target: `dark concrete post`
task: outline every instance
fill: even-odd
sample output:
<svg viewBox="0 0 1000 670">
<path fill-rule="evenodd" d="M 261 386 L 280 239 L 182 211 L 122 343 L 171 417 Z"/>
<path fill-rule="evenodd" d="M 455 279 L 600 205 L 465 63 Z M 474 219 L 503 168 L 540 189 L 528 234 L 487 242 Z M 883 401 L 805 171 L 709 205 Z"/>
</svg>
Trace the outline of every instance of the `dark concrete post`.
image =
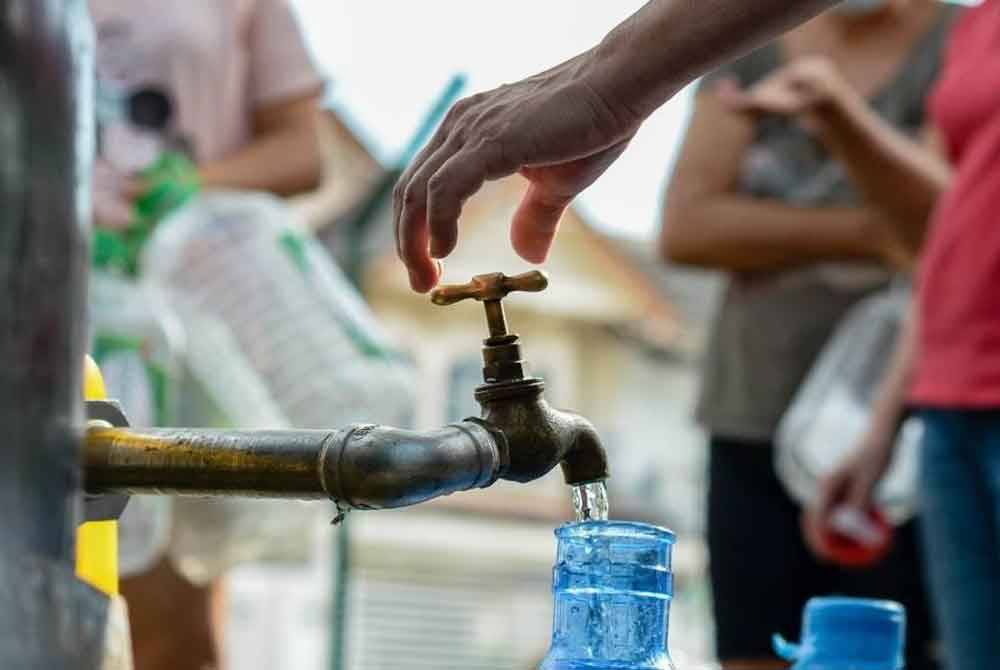
<svg viewBox="0 0 1000 670">
<path fill-rule="evenodd" d="M 80 510 L 80 432 L 83 424 L 81 376 L 85 343 L 83 326 L 90 200 L 90 170 L 93 152 L 93 35 L 85 0 L 4 0 L 0 5 L 0 434 L 0 667 L 5 669 L 86 670 L 98 668 L 107 600 L 74 578 L 74 537 Z"/>
</svg>

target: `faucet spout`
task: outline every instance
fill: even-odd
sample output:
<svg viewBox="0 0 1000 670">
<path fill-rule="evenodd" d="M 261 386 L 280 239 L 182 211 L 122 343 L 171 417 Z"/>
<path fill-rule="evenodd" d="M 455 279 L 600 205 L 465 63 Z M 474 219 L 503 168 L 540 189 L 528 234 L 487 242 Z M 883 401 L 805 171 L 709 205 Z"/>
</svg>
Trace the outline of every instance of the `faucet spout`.
<svg viewBox="0 0 1000 670">
<path fill-rule="evenodd" d="M 567 484 L 574 485 L 583 484 L 606 480 L 609 475 L 606 451 L 596 429 L 591 422 L 579 415 L 568 411 L 556 411 L 566 416 L 569 424 L 565 430 L 568 438 L 568 444 L 564 457 L 560 463 Z"/>
<path fill-rule="evenodd" d="M 501 431 L 507 439 L 510 465 L 501 474 L 501 478 L 519 482 L 528 482 L 542 477 L 557 465 L 561 465 L 566 483 L 576 485 L 606 480 L 609 475 L 606 451 L 595 428 L 588 420 L 577 414 L 552 408 L 542 396 L 544 384 L 540 379 L 530 378 L 507 383 L 487 383 L 476 390 L 476 397 L 483 407 L 483 419 Z"/>
</svg>

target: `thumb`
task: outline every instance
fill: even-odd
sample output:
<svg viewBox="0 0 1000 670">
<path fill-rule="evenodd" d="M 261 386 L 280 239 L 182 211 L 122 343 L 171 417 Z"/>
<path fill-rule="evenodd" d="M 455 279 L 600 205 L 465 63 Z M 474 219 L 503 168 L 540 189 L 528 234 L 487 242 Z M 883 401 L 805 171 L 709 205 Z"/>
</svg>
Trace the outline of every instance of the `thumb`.
<svg viewBox="0 0 1000 670">
<path fill-rule="evenodd" d="M 513 218 L 511 233 L 511 242 L 516 252 L 527 261 L 534 263 L 541 263 L 545 261 L 557 232 L 562 215 L 571 200 L 565 197 L 549 193 L 545 187 L 537 183 L 530 183 L 527 191 Z"/>
</svg>

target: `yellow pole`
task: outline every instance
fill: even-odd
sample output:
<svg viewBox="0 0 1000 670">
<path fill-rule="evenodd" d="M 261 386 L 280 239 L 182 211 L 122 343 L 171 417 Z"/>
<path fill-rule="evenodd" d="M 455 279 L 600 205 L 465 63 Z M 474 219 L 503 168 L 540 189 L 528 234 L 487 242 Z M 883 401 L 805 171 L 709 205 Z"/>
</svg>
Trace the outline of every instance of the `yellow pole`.
<svg viewBox="0 0 1000 670">
<path fill-rule="evenodd" d="M 116 520 L 109 521 L 92 521 L 84 523 L 78 528 L 76 572 L 79 578 L 101 591 L 110 596 L 118 594 L 118 524 Z M 107 398 L 103 379 L 99 369 L 95 362 L 88 356 L 85 360 L 84 383 L 84 395 L 86 400 L 99 400 Z"/>
</svg>

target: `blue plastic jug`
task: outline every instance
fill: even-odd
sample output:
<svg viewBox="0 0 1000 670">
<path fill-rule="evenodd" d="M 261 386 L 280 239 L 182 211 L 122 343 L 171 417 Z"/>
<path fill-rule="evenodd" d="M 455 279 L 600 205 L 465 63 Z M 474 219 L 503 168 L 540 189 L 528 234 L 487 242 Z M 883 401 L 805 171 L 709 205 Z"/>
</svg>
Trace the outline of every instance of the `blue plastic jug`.
<svg viewBox="0 0 1000 670">
<path fill-rule="evenodd" d="M 793 670 L 902 670 L 904 666 L 904 651 L 906 615 L 903 605 L 890 601 L 838 598 L 814 598 L 807 603 L 803 614 L 802 639 L 799 644 L 790 643 L 779 635 L 775 635 L 773 642 L 776 653 L 783 658 L 794 663 Z"/>
<path fill-rule="evenodd" d="M 553 573 L 554 619 L 551 647 L 541 666 L 542 670 L 673 670 L 667 645 L 669 610 L 673 592 L 671 559 L 675 536 L 671 531 L 645 524 L 601 521 L 566 524 L 555 531 L 558 541 L 557 558 Z"/>
</svg>

